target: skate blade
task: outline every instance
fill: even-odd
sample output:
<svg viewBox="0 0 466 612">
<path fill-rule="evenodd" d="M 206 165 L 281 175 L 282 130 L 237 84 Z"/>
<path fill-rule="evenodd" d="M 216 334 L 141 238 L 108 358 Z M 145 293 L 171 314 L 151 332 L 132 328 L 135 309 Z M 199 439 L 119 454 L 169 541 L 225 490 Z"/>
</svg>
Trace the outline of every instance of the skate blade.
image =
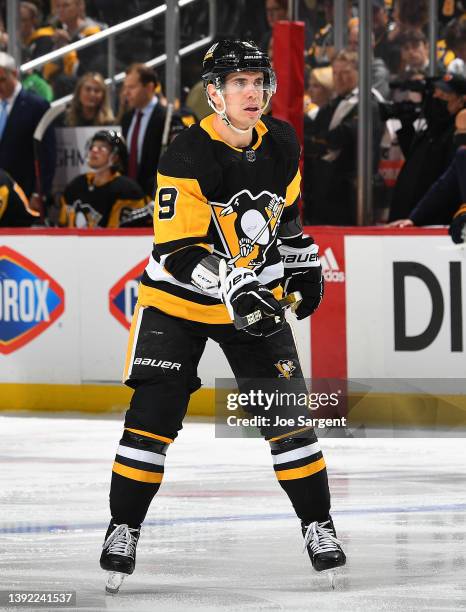
<svg viewBox="0 0 466 612">
<path fill-rule="evenodd" d="M 327 578 L 329 586 L 331 590 L 336 590 L 337 578 L 339 574 L 339 573 L 338 569 L 334 568 L 331 569 L 325 570 L 324 569 L 321 573 L 325 575 Z"/>
<path fill-rule="evenodd" d="M 116 594 L 119 590 L 123 581 L 127 574 L 119 572 L 109 572 L 108 574 L 107 583 L 105 589 L 107 593 L 112 594 Z"/>
</svg>

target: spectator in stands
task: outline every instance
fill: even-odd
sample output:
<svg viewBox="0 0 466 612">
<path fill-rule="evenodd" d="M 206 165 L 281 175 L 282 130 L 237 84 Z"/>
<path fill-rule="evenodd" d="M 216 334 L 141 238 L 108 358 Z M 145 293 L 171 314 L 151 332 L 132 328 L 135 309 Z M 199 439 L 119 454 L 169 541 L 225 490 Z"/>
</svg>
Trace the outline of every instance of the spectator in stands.
<svg viewBox="0 0 466 612">
<path fill-rule="evenodd" d="M 51 26 L 41 27 L 40 28 L 42 17 L 38 8 L 34 3 L 24 1 L 20 3 L 19 9 L 20 25 L 19 32 L 22 48 L 22 62 L 28 61 L 51 51 L 54 46 L 54 30 Z"/>
<path fill-rule="evenodd" d="M 0 51 L 4 51 L 7 52 L 8 50 L 8 34 L 6 31 L 5 23 L 2 15 L 0 12 Z"/>
<path fill-rule="evenodd" d="M 199 81 L 191 87 L 186 99 L 186 105 L 194 114 L 197 120 L 200 121 L 212 112 L 212 108 L 208 105 L 203 82 Z"/>
<path fill-rule="evenodd" d="M 268 49 L 271 37 L 272 37 L 274 24 L 279 21 L 288 19 L 288 0 L 265 0 L 265 9 L 267 24 L 269 28 L 269 31 L 265 33 L 259 42 L 259 46 L 265 51 Z"/>
<path fill-rule="evenodd" d="M 400 219 L 393 222 L 389 226 L 402 228 L 416 226 L 444 224 L 451 224 L 450 233 L 454 242 L 466 242 L 466 235 L 461 235 L 466 223 L 466 110 L 462 110 L 456 115 L 454 146 L 456 150 L 453 160 L 441 177 L 432 185 L 406 219 Z"/>
<path fill-rule="evenodd" d="M 334 5 L 333 0 L 323 0 L 324 19 L 325 24 L 315 35 L 311 45 L 306 54 L 306 61 L 312 67 L 328 66 L 335 56 L 334 37 L 334 29 L 333 25 L 334 17 Z M 346 0 L 346 5 L 348 24 L 349 28 L 352 24 L 352 0 Z"/>
<path fill-rule="evenodd" d="M 20 186 L 14 181 L 8 173 L 0 168 L 0 227 L 28 227 L 37 222 L 40 215 L 37 211 L 31 209 L 27 198 Z"/>
<path fill-rule="evenodd" d="M 312 106 L 307 113 L 310 119 L 315 119 L 320 107 L 326 106 L 330 102 L 334 95 L 333 71 L 330 65 L 326 67 L 315 68 L 310 72 L 309 83 L 307 90 Z"/>
<path fill-rule="evenodd" d="M 428 0 L 416 0 L 416 3 L 411 0 L 397 0 L 394 10 L 395 21 L 396 25 L 388 37 L 396 43 L 399 36 L 402 36 L 405 31 L 416 30 L 426 34 L 429 17 Z M 449 63 L 453 58 L 452 52 L 448 50 L 444 39 L 437 40 L 436 49 L 436 63 L 441 72 L 444 72 Z M 448 0 L 444 4 L 457 5 L 462 4 L 453 0 Z M 455 10 L 451 12 L 454 14 Z"/>
<path fill-rule="evenodd" d="M 42 16 L 36 4 L 29 2 L 20 2 L 19 11 L 20 23 L 19 34 L 21 42 L 21 52 L 22 62 L 26 62 L 47 53 L 53 49 L 53 36 L 54 30 L 50 27 L 40 27 Z M 53 100 L 53 91 L 50 85 L 43 77 L 41 69 L 37 69 L 26 74 L 23 73 L 22 80 L 22 84 L 25 89 L 32 91 L 49 102 Z"/>
<path fill-rule="evenodd" d="M 447 29 L 445 37 L 447 47 L 453 51 L 455 58 L 448 64 L 447 71 L 453 74 L 459 74 L 466 78 L 466 20 L 455 20 Z"/>
<path fill-rule="evenodd" d="M 30 199 L 36 187 L 33 146 L 33 134 L 41 118 L 49 106 L 47 102 L 29 91 L 25 91 L 18 79 L 18 71 L 13 57 L 0 51 L 0 167 L 7 171 L 20 186 Z M 48 129 L 42 140 L 40 162 L 42 195 L 47 195 L 50 191 L 52 181 L 55 168 L 55 143 L 53 130 Z M 39 209 L 36 193 L 31 208 Z"/>
<path fill-rule="evenodd" d="M 121 123 L 124 137 L 128 143 L 129 155 L 128 175 L 139 183 L 145 194 L 152 198 L 154 194 L 156 172 L 161 151 L 166 115 L 166 108 L 160 104 L 159 98 L 155 93 L 155 89 L 160 83 L 156 72 L 143 64 L 131 64 L 127 70 L 124 85 L 124 94 L 130 111 L 123 115 Z"/>
<path fill-rule="evenodd" d="M 389 72 L 387 66 L 382 58 L 373 56 L 372 59 L 372 87 L 378 91 L 384 99 L 388 99 L 390 93 L 389 84 Z M 350 28 L 349 27 L 348 42 L 348 49 L 355 52 L 358 52 L 359 38 L 359 24 L 358 20 L 354 20 Z M 374 36 L 372 39 L 374 45 Z"/>
<path fill-rule="evenodd" d="M 400 33 L 396 40 L 400 47 L 400 72 L 406 74 L 416 72 L 423 72 L 427 74 L 429 63 L 429 49 L 427 39 L 422 30 L 418 29 L 407 29 Z"/>
<path fill-rule="evenodd" d="M 389 70 L 393 72 L 392 67 L 397 65 L 396 57 L 397 53 L 392 41 L 388 38 L 395 27 L 394 22 L 390 20 L 385 4 L 384 0 L 372 0 L 373 22 L 374 45 L 373 49 L 374 57 L 383 59 Z"/>
<path fill-rule="evenodd" d="M 310 130 L 305 136 L 305 153 L 311 167 L 305 191 L 305 220 L 312 224 L 353 225 L 356 221 L 356 203 L 358 100 L 358 57 L 356 53 L 343 49 L 336 56 L 332 63 L 334 86 L 337 97 L 328 104 L 320 109 L 314 121 L 308 126 Z M 374 176 L 377 174 L 380 141 L 382 134 L 382 124 L 379 116 L 378 105 L 374 98 L 373 103 L 373 145 Z"/>
<path fill-rule="evenodd" d="M 407 30 L 417 30 L 424 31 L 428 23 L 429 16 L 428 13 L 428 0 L 416 0 L 414 3 L 413 0 L 398 0 L 394 5 L 393 15 L 394 19 L 394 26 L 389 36 L 390 39 L 393 40 L 398 37 L 401 33 Z"/>
<path fill-rule="evenodd" d="M 408 218 L 411 212 L 420 201 L 434 182 L 442 175 L 450 163 L 455 151 L 454 141 L 455 123 L 455 116 L 465 107 L 466 85 L 466 79 L 458 75 L 447 75 L 435 82 L 433 94 L 427 97 L 425 105 L 425 112 L 427 124 L 427 128 L 416 132 L 415 125 L 411 120 L 402 120 L 402 127 L 397 133 L 399 142 L 406 160 L 400 172 L 394 189 L 389 219 L 391 221 Z"/>
<path fill-rule="evenodd" d="M 79 79 L 75 89 L 72 101 L 69 107 L 65 112 L 63 119 L 63 126 L 67 127 L 86 126 L 103 126 L 115 124 L 115 119 L 110 104 L 107 88 L 104 80 L 101 74 L 89 72 L 85 74 Z"/>
<path fill-rule="evenodd" d="M 74 87 L 78 76 L 90 71 L 99 72 L 104 72 L 106 67 L 106 55 L 107 47 L 106 42 L 88 47 L 77 52 L 73 51 L 66 54 L 62 59 L 49 63 L 44 70 L 45 77 L 52 82 L 56 98 L 69 93 Z M 104 26 L 86 16 L 84 0 L 55 0 L 56 26 L 54 37 L 54 47 L 59 48 L 101 31 Z"/>
<path fill-rule="evenodd" d="M 121 175 L 125 168 L 127 155 L 126 145 L 121 135 L 113 130 L 100 130 L 94 135 L 88 144 L 88 165 L 92 172 L 75 177 L 66 187 L 62 197 L 58 225 L 70 227 L 86 228 L 105 227 L 110 228 L 151 225 L 152 210 L 138 184 L 126 176 Z"/>
</svg>

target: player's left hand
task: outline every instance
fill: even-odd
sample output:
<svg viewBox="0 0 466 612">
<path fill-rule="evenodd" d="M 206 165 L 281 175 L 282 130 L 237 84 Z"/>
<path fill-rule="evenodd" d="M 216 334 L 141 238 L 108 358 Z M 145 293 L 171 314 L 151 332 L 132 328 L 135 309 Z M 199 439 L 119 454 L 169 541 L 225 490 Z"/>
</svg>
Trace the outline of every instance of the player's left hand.
<svg viewBox="0 0 466 612">
<path fill-rule="evenodd" d="M 295 314 L 299 320 L 306 318 L 315 312 L 320 304 L 323 296 L 324 290 L 323 280 L 321 266 L 318 254 L 318 246 L 312 242 L 311 238 L 303 237 L 298 246 L 291 247 L 283 244 L 278 247 L 281 255 L 285 270 L 284 275 L 284 290 L 286 295 L 298 290 L 302 297 L 302 301 L 296 309 Z"/>
<path fill-rule="evenodd" d="M 461 244 L 466 242 L 466 210 L 464 213 L 456 215 L 451 222 L 449 229 L 449 233 L 454 243 Z"/>
</svg>

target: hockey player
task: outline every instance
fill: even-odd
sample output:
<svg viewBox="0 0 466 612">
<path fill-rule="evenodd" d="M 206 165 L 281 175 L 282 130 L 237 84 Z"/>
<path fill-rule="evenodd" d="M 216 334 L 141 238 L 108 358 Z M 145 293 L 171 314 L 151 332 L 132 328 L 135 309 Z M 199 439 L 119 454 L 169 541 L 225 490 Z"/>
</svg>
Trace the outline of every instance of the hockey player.
<svg viewBox="0 0 466 612">
<path fill-rule="evenodd" d="M 303 236 L 298 207 L 300 177 L 298 166 L 300 148 L 294 131 L 286 122 L 260 116 L 276 89 L 275 76 L 267 56 L 252 42 L 222 41 L 212 46 L 205 55 L 202 76 L 210 106 L 215 111 L 200 123 L 179 134 L 159 163 L 154 218 L 155 238 L 153 251 L 141 282 L 131 330 L 124 374 L 125 383 L 134 389 L 113 468 L 110 496 L 111 521 L 105 539 L 100 562 L 103 569 L 110 571 L 107 590 L 117 592 L 124 575 L 133 573 L 141 524 L 163 478 L 165 454 L 182 426 L 190 395 L 201 386 L 196 370 L 208 337 L 219 343 L 238 381 L 246 380 L 246 386 L 257 388 L 274 378 L 277 388 L 306 391 L 293 336 L 279 301 L 285 293 L 300 292 L 303 298 L 295 312 L 299 320 L 310 315 L 317 309 L 322 297 L 322 280 L 317 244 Z M 307 551 L 317 572 L 346 564 L 330 515 L 330 499 L 325 461 L 312 428 L 278 429 L 261 428 L 261 432 L 270 444 L 276 476 L 299 517 Z"/>
<path fill-rule="evenodd" d="M 77 176 L 66 187 L 62 197 L 59 218 L 59 225 L 70 227 L 85 228 L 105 227 L 110 228 L 151 225 L 152 209 L 138 184 L 127 176 L 121 175 L 126 165 L 127 154 L 126 145 L 122 136 L 113 130 L 101 130 L 96 132 L 87 144 L 87 162 L 91 172 Z"/>
</svg>

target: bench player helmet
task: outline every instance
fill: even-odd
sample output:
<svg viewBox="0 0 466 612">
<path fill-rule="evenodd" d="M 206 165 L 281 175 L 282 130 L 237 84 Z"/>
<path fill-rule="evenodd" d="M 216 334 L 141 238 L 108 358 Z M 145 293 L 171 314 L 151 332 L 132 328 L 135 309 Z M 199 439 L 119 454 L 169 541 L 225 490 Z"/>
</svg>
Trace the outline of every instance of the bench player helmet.
<svg viewBox="0 0 466 612">
<path fill-rule="evenodd" d="M 230 40 L 224 40 L 216 43 L 209 48 L 204 57 L 202 73 L 202 77 L 209 105 L 220 116 L 224 123 L 239 133 L 244 133 L 248 131 L 234 127 L 228 118 L 223 93 L 226 76 L 234 72 L 262 72 L 264 79 L 264 98 L 262 108 L 262 113 L 269 103 L 272 96 L 276 90 L 276 78 L 268 56 L 252 41 Z M 207 91 L 207 87 L 209 83 L 213 84 L 223 104 L 222 110 L 216 108 Z"/>
<path fill-rule="evenodd" d="M 89 140 L 86 145 L 86 158 L 90 149 L 96 141 L 105 142 L 111 147 L 112 158 L 109 167 L 114 171 L 118 171 L 125 172 L 127 166 L 128 156 L 126 144 L 122 135 L 118 132 L 114 130 L 98 130 Z"/>
</svg>

